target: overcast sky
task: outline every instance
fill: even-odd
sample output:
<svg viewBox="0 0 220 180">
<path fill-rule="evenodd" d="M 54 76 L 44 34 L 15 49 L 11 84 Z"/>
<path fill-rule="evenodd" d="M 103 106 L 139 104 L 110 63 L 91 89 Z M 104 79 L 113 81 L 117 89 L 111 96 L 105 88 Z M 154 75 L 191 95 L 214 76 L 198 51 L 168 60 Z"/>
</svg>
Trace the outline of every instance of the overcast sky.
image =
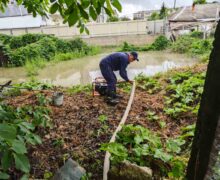
<svg viewBox="0 0 220 180">
<path fill-rule="evenodd" d="M 167 7 L 173 7 L 174 5 L 174 0 L 120 0 L 121 3 L 123 8 L 122 11 L 123 12 L 118 15 L 122 16 L 127 15 L 129 16 L 133 14 L 135 12 L 142 10 L 160 9 L 161 6 L 163 2 L 164 2 Z M 188 6 L 192 5 L 193 0 L 176 0 L 176 7 L 184 6 Z M 215 0 L 206 0 L 209 2 L 213 2 Z M 220 3 L 220 0 L 216 0 L 219 1 Z"/>
</svg>

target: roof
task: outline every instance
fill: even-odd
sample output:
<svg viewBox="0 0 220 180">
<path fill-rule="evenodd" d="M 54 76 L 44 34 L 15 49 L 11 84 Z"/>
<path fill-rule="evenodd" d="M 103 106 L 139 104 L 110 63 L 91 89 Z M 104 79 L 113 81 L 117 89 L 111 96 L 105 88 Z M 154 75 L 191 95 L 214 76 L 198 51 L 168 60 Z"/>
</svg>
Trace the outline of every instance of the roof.
<svg viewBox="0 0 220 180">
<path fill-rule="evenodd" d="M 192 6 L 183 7 L 169 17 L 168 18 L 169 21 L 172 22 L 189 22 L 208 21 L 214 21 L 218 19 L 219 17 L 220 7 L 220 3 L 214 3 L 210 4 L 199 4 L 195 5 L 194 11 L 192 7 Z"/>
<path fill-rule="evenodd" d="M 28 13 L 26 9 L 25 10 L 24 6 L 20 5 L 19 6 L 16 4 L 8 4 L 7 9 L 6 7 L 4 12 L 1 12 L 0 10 L 0 18 L 9 17 L 21 16 L 28 15 Z"/>
</svg>

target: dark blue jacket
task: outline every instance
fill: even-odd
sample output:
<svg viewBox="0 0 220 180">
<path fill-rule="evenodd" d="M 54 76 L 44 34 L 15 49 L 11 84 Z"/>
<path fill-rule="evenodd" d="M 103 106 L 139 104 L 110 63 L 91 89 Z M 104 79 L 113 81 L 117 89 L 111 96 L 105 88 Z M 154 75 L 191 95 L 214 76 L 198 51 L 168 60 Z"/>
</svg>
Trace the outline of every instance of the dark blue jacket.
<svg viewBox="0 0 220 180">
<path fill-rule="evenodd" d="M 114 53 L 109 55 L 102 60 L 101 63 L 103 63 L 107 64 L 111 67 L 113 71 L 119 71 L 120 75 L 124 80 L 129 81 L 127 74 L 127 73 L 126 69 L 129 63 L 128 56 L 128 54 L 126 53 L 120 52 L 116 52 L 118 53 Z"/>
</svg>

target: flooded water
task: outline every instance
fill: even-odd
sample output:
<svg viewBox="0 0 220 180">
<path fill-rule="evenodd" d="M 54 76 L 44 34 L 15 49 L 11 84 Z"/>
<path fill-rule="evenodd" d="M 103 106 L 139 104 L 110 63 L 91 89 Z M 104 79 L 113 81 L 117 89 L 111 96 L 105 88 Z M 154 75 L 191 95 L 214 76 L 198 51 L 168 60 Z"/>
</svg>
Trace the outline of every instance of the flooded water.
<svg viewBox="0 0 220 180">
<path fill-rule="evenodd" d="M 45 68 L 39 71 L 38 79 L 45 82 L 45 81 L 50 82 L 56 85 L 69 86 L 79 84 L 86 84 L 91 82 L 96 77 L 102 76 L 99 70 L 99 63 L 101 59 L 107 55 L 107 53 L 103 53 L 95 56 L 87 57 L 82 58 L 63 62 L 60 62 L 55 64 L 49 65 Z M 186 66 L 191 65 L 196 63 L 198 61 L 195 59 L 189 58 L 183 55 L 178 54 L 174 54 L 162 52 L 145 52 L 143 53 L 139 53 L 139 57 L 140 61 L 136 63 L 136 61 L 128 66 L 128 75 L 131 80 L 137 75 L 141 73 L 151 76 L 159 72 L 164 72 L 170 69 L 181 66 Z M 11 79 L 14 83 L 21 82 L 28 80 L 25 69 L 23 68 L 0 68 L 0 83 L 3 83 Z"/>
</svg>

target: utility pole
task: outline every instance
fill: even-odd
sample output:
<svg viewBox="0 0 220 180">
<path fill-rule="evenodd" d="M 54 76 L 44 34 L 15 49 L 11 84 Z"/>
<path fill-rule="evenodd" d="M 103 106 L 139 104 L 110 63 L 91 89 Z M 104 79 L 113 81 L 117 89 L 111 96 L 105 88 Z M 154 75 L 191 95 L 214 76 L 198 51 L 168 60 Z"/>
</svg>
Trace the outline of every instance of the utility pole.
<svg viewBox="0 0 220 180">
<path fill-rule="evenodd" d="M 176 0 L 174 0 L 174 10 L 176 7 Z"/>
</svg>

